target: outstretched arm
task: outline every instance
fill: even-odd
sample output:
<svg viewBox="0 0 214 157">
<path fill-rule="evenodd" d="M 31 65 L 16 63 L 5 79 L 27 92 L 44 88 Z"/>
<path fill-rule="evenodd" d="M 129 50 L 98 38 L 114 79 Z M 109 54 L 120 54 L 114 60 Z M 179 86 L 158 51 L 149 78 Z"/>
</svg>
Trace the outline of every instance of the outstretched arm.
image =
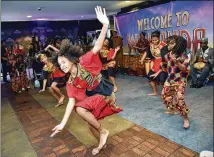
<svg viewBox="0 0 214 157">
<path fill-rule="evenodd" d="M 119 45 L 118 47 L 115 48 L 115 52 L 113 56 L 112 57 L 113 61 L 116 57 L 117 53 L 120 49 Z"/>
<path fill-rule="evenodd" d="M 147 52 L 145 51 L 141 59 L 140 60 L 140 61 L 142 65 L 147 55 Z"/>
<path fill-rule="evenodd" d="M 75 105 L 75 98 L 69 98 L 69 99 L 66 109 L 64 116 L 62 121 L 59 125 L 55 126 L 56 127 L 51 130 L 54 131 L 51 136 L 52 137 L 54 136 L 62 130 L 65 126 L 68 120 Z"/>
<path fill-rule="evenodd" d="M 106 15 L 105 8 L 102 9 L 100 6 L 98 6 L 95 8 L 96 16 L 97 14 L 97 19 L 103 24 L 103 28 L 102 26 L 101 32 L 92 50 L 94 54 L 97 54 L 102 48 L 103 43 L 105 39 L 106 35 L 108 29 L 109 21 Z"/>
</svg>

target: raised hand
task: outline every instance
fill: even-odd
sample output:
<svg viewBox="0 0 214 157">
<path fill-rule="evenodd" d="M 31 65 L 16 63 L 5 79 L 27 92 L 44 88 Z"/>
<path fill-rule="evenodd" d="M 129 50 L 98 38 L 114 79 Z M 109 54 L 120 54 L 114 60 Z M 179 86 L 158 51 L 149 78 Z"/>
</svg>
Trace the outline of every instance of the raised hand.
<svg viewBox="0 0 214 157">
<path fill-rule="evenodd" d="M 150 75 L 150 77 L 156 78 L 158 75 L 158 73 L 157 73 Z"/>
<path fill-rule="evenodd" d="M 119 51 L 120 50 L 120 46 L 118 46 L 115 48 L 115 52 Z"/>
<path fill-rule="evenodd" d="M 44 50 L 47 51 L 48 51 L 48 50 L 50 46 L 49 44 Z"/>
<path fill-rule="evenodd" d="M 140 59 L 139 61 L 142 65 L 144 62 L 144 60 Z"/>
<path fill-rule="evenodd" d="M 108 26 L 109 22 L 109 19 L 107 18 L 105 8 L 102 9 L 100 6 L 98 6 L 95 8 L 96 16 L 97 14 L 97 19 L 103 24 L 107 24 Z"/>
</svg>

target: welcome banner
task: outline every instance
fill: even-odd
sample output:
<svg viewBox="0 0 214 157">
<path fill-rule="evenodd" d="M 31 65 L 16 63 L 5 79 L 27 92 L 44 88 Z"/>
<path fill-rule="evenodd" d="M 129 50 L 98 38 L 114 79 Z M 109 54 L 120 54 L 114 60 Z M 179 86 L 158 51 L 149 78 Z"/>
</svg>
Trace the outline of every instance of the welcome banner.
<svg viewBox="0 0 214 157">
<path fill-rule="evenodd" d="M 213 1 L 179 1 L 175 2 L 172 2 L 152 7 L 121 15 L 115 16 L 115 25 L 118 32 L 124 39 L 124 52 L 127 53 L 128 51 L 128 43 L 127 39 L 135 42 L 136 43 L 139 38 L 139 34 L 143 31 L 147 33 L 147 39 L 151 40 L 151 32 L 157 30 L 161 31 L 161 40 L 165 40 L 168 37 L 172 35 L 180 35 L 186 38 L 188 43 L 188 48 L 192 50 L 195 53 L 199 47 L 199 40 L 204 37 L 208 37 L 209 42 L 209 46 L 213 47 Z"/>
</svg>

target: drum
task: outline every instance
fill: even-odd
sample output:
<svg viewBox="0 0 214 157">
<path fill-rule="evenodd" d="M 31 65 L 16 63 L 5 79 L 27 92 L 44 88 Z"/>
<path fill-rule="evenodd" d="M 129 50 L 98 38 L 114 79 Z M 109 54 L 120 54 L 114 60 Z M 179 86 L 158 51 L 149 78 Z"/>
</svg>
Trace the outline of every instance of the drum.
<svg viewBox="0 0 214 157">
<path fill-rule="evenodd" d="M 205 67 L 205 63 L 203 62 L 198 62 L 194 64 L 194 68 L 200 71 Z"/>
<path fill-rule="evenodd" d="M 129 56 L 127 55 L 123 55 L 123 66 L 124 68 L 128 68 L 129 66 Z"/>
</svg>

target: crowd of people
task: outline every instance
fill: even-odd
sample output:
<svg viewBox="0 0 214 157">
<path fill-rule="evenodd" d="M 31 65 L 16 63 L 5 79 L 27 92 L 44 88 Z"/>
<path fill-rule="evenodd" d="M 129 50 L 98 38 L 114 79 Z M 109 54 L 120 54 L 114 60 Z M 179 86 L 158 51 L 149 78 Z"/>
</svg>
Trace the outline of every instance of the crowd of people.
<svg viewBox="0 0 214 157">
<path fill-rule="evenodd" d="M 9 83 L 7 79 L 7 73 L 9 73 L 11 82 L 11 87 L 13 91 L 19 93 L 29 88 L 36 78 L 36 74 L 41 73 L 40 93 L 44 92 L 47 88 L 57 101 L 55 107 L 62 105 L 66 96 L 61 92 L 61 88 L 66 87 L 67 93 L 69 99 L 62 122 L 53 129 L 52 138 L 64 128 L 73 109 L 87 122 L 92 133 L 99 141 L 98 146 L 91 152 L 95 156 L 99 151 L 105 147 L 109 131 L 102 126 L 99 121 L 105 117 L 123 111 L 116 103 L 115 93 L 119 89 L 115 79 L 117 71 L 123 67 L 123 38 L 114 31 L 112 38 L 106 38 L 109 22 L 104 9 L 97 7 L 95 9 L 98 20 L 103 24 L 101 32 L 96 34 L 91 42 L 87 47 L 83 44 L 73 43 L 67 39 L 56 39 L 52 40 L 46 39 L 43 44 L 33 38 L 28 53 L 25 53 L 19 43 L 7 49 L 3 40 L 1 44 L 1 58 L 3 73 L 3 81 Z M 210 73 L 213 69 L 213 49 L 208 47 L 208 38 L 202 38 L 200 43 L 201 47 L 197 53 L 197 57 L 193 65 L 190 65 L 190 52 L 187 48 L 187 41 L 183 37 L 175 35 L 168 37 L 166 41 L 160 41 L 160 32 L 157 30 L 151 33 L 151 42 L 145 38 L 146 33 L 142 32 L 136 46 L 129 42 L 129 47 L 134 49 L 139 52 L 141 58 L 139 62 L 144 65 L 149 60 L 153 63 L 148 72 L 147 77 L 153 92 L 147 95 L 152 96 L 158 96 L 157 85 L 163 85 L 161 97 L 167 109 L 166 114 L 176 114 L 178 111 L 184 118 L 183 128 L 189 128 L 190 124 L 188 117 L 189 110 L 187 105 L 184 100 L 184 95 L 188 77 L 192 76 L 191 88 L 199 88 L 203 86 Z M 200 76 L 197 75 L 199 72 Z"/>
</svg>

